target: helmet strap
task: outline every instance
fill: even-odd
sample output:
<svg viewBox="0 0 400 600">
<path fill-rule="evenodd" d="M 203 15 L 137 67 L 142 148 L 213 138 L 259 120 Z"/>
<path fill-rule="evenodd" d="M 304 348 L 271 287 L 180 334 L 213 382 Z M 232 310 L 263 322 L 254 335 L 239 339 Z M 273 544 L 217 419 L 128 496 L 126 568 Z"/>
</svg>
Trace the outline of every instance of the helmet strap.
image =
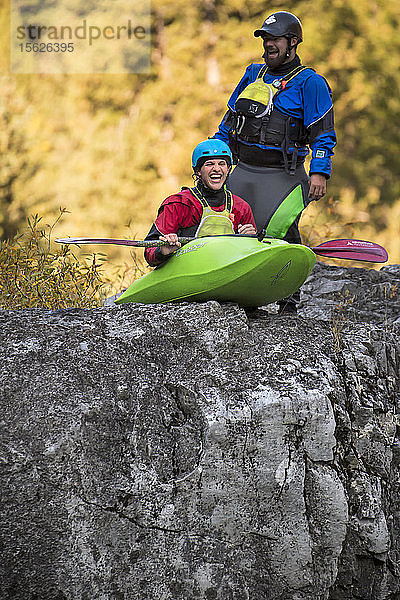
<svg viewBox="0 0 400 600">
<path fill-rule="evenodd" d="M 291 43 L 291 38 L 289 37 L 285 39 L 287 39 L 287 43 L 286 58 L 289 58 L 291 53 L 292 48 Z"/>
<path fill-rule="evenodd" d="M 288 43 L 287 47 L 286 56 L 288 59 L 290 56 L 291 52 L 293 48 L 297 51 L 297 47 L 299 43 L 299 41 L 297 41 L 292 47 L 291 42 L 292 38 L 291 37 L 287 37 L 289 38 L 286 38 Z"/>
</svg>

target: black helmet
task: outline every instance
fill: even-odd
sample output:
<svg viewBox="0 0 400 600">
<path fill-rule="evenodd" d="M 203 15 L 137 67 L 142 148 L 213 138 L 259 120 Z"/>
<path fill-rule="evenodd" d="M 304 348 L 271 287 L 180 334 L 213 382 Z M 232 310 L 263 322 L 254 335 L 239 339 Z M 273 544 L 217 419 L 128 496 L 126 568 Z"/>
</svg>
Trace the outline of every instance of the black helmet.
<svg viewBox="0 0 400 600">
<path fill-rule="evenodd" d="M 274 37 L 284 37 L 288 38 L 297 37 L 299 42 L 303 41 L 302 32 L 302 28 L 300 20 L 296 16 L 289 12 L 283 11 L 279 11 L 272 14 L 266 18 L 261 28 L 254 31 L 254 36 L 256 37 L 268 34 Z"/>
</svg>

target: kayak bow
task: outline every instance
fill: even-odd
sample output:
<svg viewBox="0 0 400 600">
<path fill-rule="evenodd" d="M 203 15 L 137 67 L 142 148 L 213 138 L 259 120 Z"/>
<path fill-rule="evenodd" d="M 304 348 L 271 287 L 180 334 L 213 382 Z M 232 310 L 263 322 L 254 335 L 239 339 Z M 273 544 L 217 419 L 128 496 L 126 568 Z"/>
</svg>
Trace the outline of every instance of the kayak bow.
<svg viewBox="0 0 400 600">
<path fill-rule="evenodd" d="M 200 301 L 215 300 L 236 302 L 243 307 L 254 307 L 264 305 L 285 298 L 297 290 L 304 283 L 314 266 L 316 258 L 314 252 L 306 246 L 288 243 L 277 239 L 265 239 L 260 242 L 256 238 L 240 236 L 218 236 L 199 238 L 189 242 L 175 253 L 168 261 L 132 283 L 130 287 L 116 300 L 116 304 L 129 303 L 162 303 L 176 301 Z"/>
</svg>

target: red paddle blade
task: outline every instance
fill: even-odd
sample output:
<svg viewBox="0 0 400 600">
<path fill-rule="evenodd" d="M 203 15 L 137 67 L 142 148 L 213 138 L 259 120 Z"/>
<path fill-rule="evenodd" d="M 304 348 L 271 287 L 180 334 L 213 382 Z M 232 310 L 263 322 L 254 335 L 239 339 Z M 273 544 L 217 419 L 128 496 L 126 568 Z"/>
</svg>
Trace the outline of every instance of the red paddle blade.
<svg viewBox="0 0 400 600">
<path fill-rule="evenodd" d="M 379 263 L 385 263 L 388 259 L 388 253 L 384 248 L 376 243 L 362 240 L 344 239 L 338 239 L 325 242 L 315 247 L 311 248 L 316 254 L 330 258 L 336 258 L 352 260 L 356 260 Z"/>
</svg>

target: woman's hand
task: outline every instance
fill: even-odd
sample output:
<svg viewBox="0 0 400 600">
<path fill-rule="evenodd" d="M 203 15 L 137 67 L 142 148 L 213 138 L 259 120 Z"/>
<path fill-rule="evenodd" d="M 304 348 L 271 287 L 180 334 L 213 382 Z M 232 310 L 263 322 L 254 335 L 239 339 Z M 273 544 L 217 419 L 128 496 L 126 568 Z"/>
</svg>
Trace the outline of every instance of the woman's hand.
<svg viewBox="0 0 400 600">
<path fill-rule="evenodd" d="M 252 224 L 239 224 L 238 229 L 238 233 L 241 234 L 252 235 L 257 233 L 256 230 Z"/>
<path fill-rule="evenodd" d="M 160 246 L 160 250 L 163 255 L 167 255 L 171 254 L 181 247 L 181 243 L 178 241 L 178 237 L 176 233 L 169 233 L 171 234 L 166 234 L 159 237 L 159 240 L 164 241 L 168 243 L 168 245 L 164 245 Z"/>
</svg>

